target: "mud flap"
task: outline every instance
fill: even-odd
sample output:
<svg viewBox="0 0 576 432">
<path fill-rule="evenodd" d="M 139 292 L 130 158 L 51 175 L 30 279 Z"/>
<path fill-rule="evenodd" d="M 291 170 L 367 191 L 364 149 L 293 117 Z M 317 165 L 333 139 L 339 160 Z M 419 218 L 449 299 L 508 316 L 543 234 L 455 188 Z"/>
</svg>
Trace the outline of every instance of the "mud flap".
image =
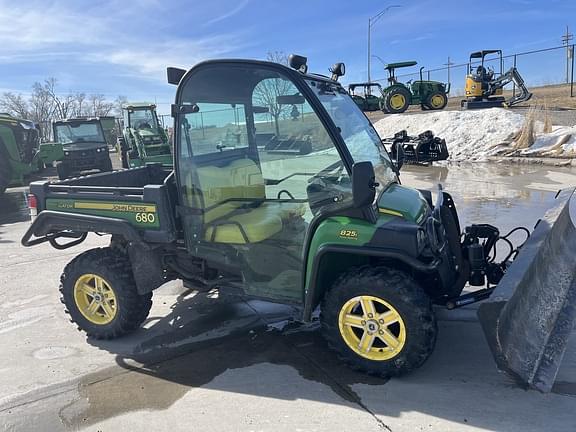
<svg viewBox="0 0 576 432">
<path fill-rule="evenodd" d="M 478 315 L 499 369 L 509 372 L 522 383 L 543 392 L 549 392 L 552 388 L 564 354 L 568 340 L 576 322 L 576 203 L 575 188 L 560 191 L 553 207 L 544 215 L 489 299 L 480 305 Z"/>
</svg>

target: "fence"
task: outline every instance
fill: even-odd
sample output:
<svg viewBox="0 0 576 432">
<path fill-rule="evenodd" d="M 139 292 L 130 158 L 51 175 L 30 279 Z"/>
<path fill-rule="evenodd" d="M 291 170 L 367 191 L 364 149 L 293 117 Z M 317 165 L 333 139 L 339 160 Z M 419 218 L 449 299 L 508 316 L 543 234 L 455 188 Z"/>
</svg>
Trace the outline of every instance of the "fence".
<svg viewBox="0 0 576 432">
<path fill-rule="evenodd" d="M 566 94 L 573 98 L 575 93 L 574 84 L 574 44 L 573 44 L 511 54 L 503 56 L 502 72 L 504 73 L 512 67 L 518 68 L 528 88 L 559 84 L 569 84 Z M 470 68 L 479 65 L 480 61 L 476 60 L 471 63 L 461 63 L 443 67 L 427 69 L 422 69 L 422 79 L 427 80 L 432 80 L 451 83 L 451 96 L 464 96 L 464 78 Z M 491 67 L 495 72 L 499 72 L 500 68 L 499 59 L 492 55 L 484 61 L 485 67 Z M 396 75 L 399 81 L 420 80 L 420 72 L 409 73 Z M 380 78 L 372 81 L 381 82 L 386 82 L 388 78 Z"/>
</svg>

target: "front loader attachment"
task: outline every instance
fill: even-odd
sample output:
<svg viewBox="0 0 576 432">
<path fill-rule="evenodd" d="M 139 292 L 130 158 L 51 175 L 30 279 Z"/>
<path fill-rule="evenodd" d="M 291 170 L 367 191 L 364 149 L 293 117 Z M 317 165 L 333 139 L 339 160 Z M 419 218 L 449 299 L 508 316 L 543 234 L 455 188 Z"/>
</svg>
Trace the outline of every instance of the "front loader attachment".
<svg viewBox="0 0 576 432">
<path fill-rule="evenodd" d="M 478 311 L 480 321 L 499 368 L 508 372 L 526 385 L 544 392 L 551 391 L 565 351 L 568 339 L 576 324 L 576 205 L 575 188 L 559 191 L 555 204 L 537 224 L 531 236 L 522 247 L 517 257 L 512 263 L 489 299 L 481 304 Z"/>
</svg>

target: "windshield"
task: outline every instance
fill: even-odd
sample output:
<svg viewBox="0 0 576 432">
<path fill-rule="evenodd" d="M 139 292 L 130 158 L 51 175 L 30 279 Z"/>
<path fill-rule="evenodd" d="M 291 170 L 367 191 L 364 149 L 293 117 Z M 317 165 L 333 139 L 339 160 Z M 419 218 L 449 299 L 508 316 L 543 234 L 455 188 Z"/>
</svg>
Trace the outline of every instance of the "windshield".
<svg viewBox="0 0 576 432">
<path fill-rule="evenodd" d="M 396 182 L 397 178 L 388 155 L 382 144 L 380 138 L 372 125 L 353 100 L 340 85 L 312 80 L 307 80 L 308 84 L 317 96 L 335 124 L 340 130 L 341 135 L 354 161 L 370 161 L 374 166 L 376 174 L 382 187 L 392 182 Z"/>
<path fill-rule="evenodd" d="M 155 112 L 148 108 L 146 109 L 140 109 L 129 111 L 129 115 L 130 127 L 137 129 L 152 129 L 156 130 L 158 128 L 158 124 Z"/>
<path fill-rule="evenodd" d="M 101 127 L 99 123 L 68 123 L 66 124 L 60 124 L 55 126 L 55 140 L 63 144 L 89 142 L 99 142 L 104 143 L 106 142 Z"/>
</svg>

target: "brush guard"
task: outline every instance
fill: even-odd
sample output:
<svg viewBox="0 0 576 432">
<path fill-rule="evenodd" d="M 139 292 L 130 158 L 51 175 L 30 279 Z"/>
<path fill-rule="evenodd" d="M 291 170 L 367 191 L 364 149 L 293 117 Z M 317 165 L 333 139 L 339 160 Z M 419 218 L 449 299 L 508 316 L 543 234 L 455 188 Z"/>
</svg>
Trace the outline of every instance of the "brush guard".
<svg viewBox="0 0 576 432">
<path fill-rule="evenodd" d="M 480 305 L 478 315 L 485 334 L 499 369 L 506 371 L 524 385 L 546 392 L 551 390 L 560 366 L 570 336 L 576 322 L 576 201 L 573 188 L 559 192 L 554 205 L 537 224 L 534 230 L 521 249 L 512 254 L 509 258 L 517 257 L 507 265 L 501 279 L 487 300 Z"/>
<path fill-rule="evenodd" d="M 435 161 L 448 160 L 449 154 L 445 140 L 435 136 L 431 131 L 426 131 L 415 137 L 409 136 L 406 130 L 402 130 L 394 135 L 394 137 L 382 139 L 382 142 L 391 154 L 393 159 L 396 159 L 396 148 L 395 144 L 401 145 L 404 151 L 404 162 L 411 164 L 429 164 Z"/>
</svg>

